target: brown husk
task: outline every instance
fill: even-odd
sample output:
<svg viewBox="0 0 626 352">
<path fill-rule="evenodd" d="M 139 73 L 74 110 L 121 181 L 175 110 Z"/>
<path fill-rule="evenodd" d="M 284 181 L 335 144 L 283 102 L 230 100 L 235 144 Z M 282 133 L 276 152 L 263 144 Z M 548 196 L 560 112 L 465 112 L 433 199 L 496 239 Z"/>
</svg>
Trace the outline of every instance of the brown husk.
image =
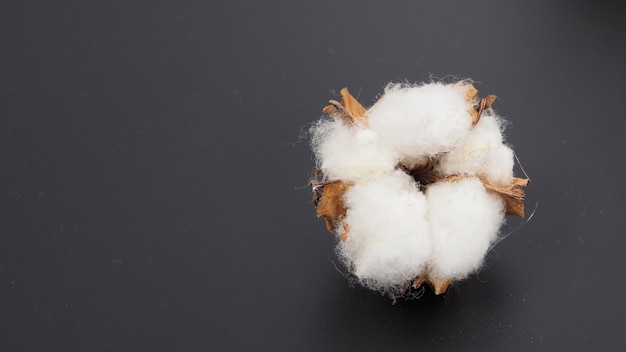
<svg viewBox="0 0 626 352">
<path fill-rule="evenodd" d="M 340 92 L 341 96 L 341 103 L 335 100 L 330 100 L 329 105 L 324 108 L 323 112 L 328 115 L 337 118 L 341 118 L 345 123 L 359 125 L 363 127 L 368 127 L 369 125 L 366 116 L 366 110 L 349 92 L 347 88 L 343 88 Z"/>
<path fill-rule="evenodd" d="M 340 181 L 336 181 L 334 182 L 313 184 L 315 196 L 318 200 L 316 207 L 317 217 L 322 217 L 325 219 L 327 228 L 330 232 L 334 231 L 335 225 L 346 213 L 346 209 L 344 205 L 343 198 L 344 194 L 350 184 Z"/>
<path fill-rule="evenodd" d="M 432 277 L 427 273 L 422 275 L 415 280 L 412 284 L 413 288 L 419 288 L 425 283 L 429 284 L 433 288 L 433 292 L 438 295 L 445 293 L 452 281 L 451 279 L 443 279 Z"/>
<path fill-rule="evenodd" d="M 472 118 L 472 125 L 476 125 L 485 110 L 491 108 L 491 106 L 497 98 L 495 95 L 489 95 L 484 98 L 479 99 L 478 95 L 478 91 L 472 84 L 465 82 L 461 82 L 457 85 L 465 90 L 466 98 L 471 107 L 469 110 L 469 112 Z"/>
</svg>

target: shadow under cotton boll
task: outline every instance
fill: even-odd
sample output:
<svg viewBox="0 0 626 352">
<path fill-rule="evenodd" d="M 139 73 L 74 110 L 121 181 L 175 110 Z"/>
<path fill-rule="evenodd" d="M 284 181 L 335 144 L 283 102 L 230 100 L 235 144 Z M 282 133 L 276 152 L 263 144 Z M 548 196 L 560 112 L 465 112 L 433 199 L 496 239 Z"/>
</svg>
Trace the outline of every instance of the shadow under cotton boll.
<svg viewBox="0 0 626 352">
<path fill-rule="evenodd" d="M 489 345 L 491 342 L 475 338 L 484 335 L 484 327 L 500 323 L 493 321 L 494 317 L 512 315 L 502 297 L 508 296 L 501 291 L 506 285 L 506 280 L 501 281 L 499 276 L 484 274 L 489 277 L 488 282 L 470 281 L 463 282 L 451 287 L 445 295 L 436 295 L 426 288 L 418 299 L 407 300 L 399 297 L 392 302 L 380 295 L 372 294 L 360 287 L 350 288 L 346 285 L 327 292 L 323 304 L 319 307 L 317 319 L 320 323 L 314 325 L 318 335 L 324 338 L 314 341 L 317 345 L 312 349 L 325 350 L 431 350 L 448 349 L 445 347 L 465 346 L 461 349 L 473 350 L 474 347 Z"/>
</svg>

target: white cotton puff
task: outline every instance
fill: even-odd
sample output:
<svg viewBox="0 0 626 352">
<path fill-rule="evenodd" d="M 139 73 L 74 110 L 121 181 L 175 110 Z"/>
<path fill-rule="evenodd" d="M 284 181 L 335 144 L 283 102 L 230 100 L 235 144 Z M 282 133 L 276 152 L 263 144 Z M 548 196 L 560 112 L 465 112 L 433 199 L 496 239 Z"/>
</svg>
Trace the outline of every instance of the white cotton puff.
<svg viewBox="0 0 626 352">
<path fill-rule="evenodd" d="M 322 120 L 311 129 L 312 135 L 312 146 L 318 161 L 318 168 L 330 179 L 339 179 L 345 181 L 352 181 L 369 177 L 374 174 L 388 172 L 394 169 L 398 161 L 396 156 L 391 148 L 381 143 L 377 132 L 370 129 L 365 129 L 348 125 L 338 118 L 334 120 Z"/>
<path fill-rule="evenodd" d="M 458 144 L 469 132 L 472 118 L 468 112 L 469 107 L 465 90 L 456 84 L 431 83 L 425 85 L 411 86 L 396 84 L 388 85 L 382 98 L 368 110 L 367 117 L 372 129 L 378 132 L 382 141 L 392 146 L 399 154 L 399 159 L 409 165 L 421 162 L 432 156 L 448 151 Z"/>
<path fill-rule="evenodd" d="M 501 144 L 495 146 L 489 154 L 486 160 L 486 165 L 482 172 L 478 173 L 478 175 L 483 177 L 488 181 L 494 184 L 504 186 L 509 185 L 513 177 L 514 159 L 514 151 L 507 145 Z"/>
<path fill-rule="evenodd" d="M 501 225 L 504 219 L 504 202 L 499 196 L 487 192 L 479 178 L 469 178 L 460 181 L 450 182 L 441 182 L 431 185 L 426 192 L 428 204 L 428 211 L 427 216 L 433 241 L 433 251 L 429 263 L 429 269 L 432 276 L 438 278 L 462 279 L 479 268 L 489 247 L 497 237 Z"/>
<path fill-rule="evenodd" d="M 441 156 L 437 171 L 441 174 L 459 174 L 484 177 L 487 181 L 497 184 L 508 184 L 513 176 L 514 157 L 512 149 L 503 143 L 502 126 L 502 120 L 495 113 L 485 111 L 476 125 L 472 129 L 463 143 Z"/>
<path fill-rule="evenodd" d="M 339 242 L 338 251 L 346 264 L 365 285 L 375 289 L 383 289 L 403 285 L 420 275 L 431 252 L 431 242 L 428 224 L 425 217 L 427 208 L 426 198 L 418 189 L 416 184 L 411 177 L 399 170 L 389 173 L 380 175 L 365 182 L 355 184 L 345 193 L 345 204 L 348 210 L 343 222 L 349 225 L 349 231 L 345 242 Z"/>
</svg>

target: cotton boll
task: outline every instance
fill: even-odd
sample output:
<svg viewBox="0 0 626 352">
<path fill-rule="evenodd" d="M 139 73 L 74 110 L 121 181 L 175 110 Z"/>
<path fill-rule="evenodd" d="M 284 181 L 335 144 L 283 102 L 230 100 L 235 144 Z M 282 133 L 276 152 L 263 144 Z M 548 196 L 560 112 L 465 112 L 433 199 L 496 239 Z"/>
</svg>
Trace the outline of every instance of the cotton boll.
<svg viewBox="0 0 626 352">
<path fill-rule="evenodd" d="M 432 83 L 427 85 L 415 86 L 391 85 L 386 88 L 384 96 L 373 106 L 368 111 L 368 120 L 372 129 L 378 132 L 382 140 L 392 146 L 399 154 L 402 161 L 408 160 L 413 163 L 452 149 L 460 141 L 468 135 L 471 125 L 471 117 L 468 112 L 469 107 L 464 90 L 457 85 L 446 85 L 439 83 Z"/>
<path fill-rule="evenodd" d="M 318 160 L 319 167 L 329 179 L 340 179 L 346 181 L 352 181 L 370 176 L 370 175 L 393 170 L 397 162 L 397 158 L 389 147 L 381 144 L 377 132 L 370 130 L 347 125 L 340 120 L 323 120 L 312 128 L 313 137 L 312 146 Z"/>
<path fill-rule="evenodd" d="M 341 92 L 341 103 L 333 100 L 323 111 L 334 119 L 323 119 L 312 128 L 312 145 L 321 179 L 312 181 L 317 217 L 324 217 L 328 229 L 338 235 L 337 253 L 348 269 L 364 286 L 397 297 L 409 285 L 431 284 L 436 295 L 445 292 L 450 282 L 462 279 L 479 269 L 490 246 L 496 239 L 506 212 L 523 216 L 523 188 L 528 180 L 513 178 L 514 153 L 503 141 L 503 122 L 490 108 L 495 96 L 479 99 L 475 88 L 465 81 L 455 84 L 389 85 L 381 99 L 367 111 L 345 88 Z"/>
<path fill-rule="evenodd" d="M 488 193 L 478 178 L 468 178 L 455 182 L 441 182 L 431 185 L 426 192 L 428 203 L 428 219 L 433 240 L 433 251 L 429 269 L 433 277 L 442 278 L 462 279 L 479 268 L 490 245 L 496 238 L 500 227 L 504 219 L 504 204 L 502 199 L 496 195 Z"/>
<path fill-rule="evenodd" d="M 347 212 L 343 222 L 349 225 L 346 241 L 339 243 L 338 251 L 348 267 L 352 268 L 356 276 L 365 284 L 375 289 L 383 289 L 404 284 L 418 276 L 422 271 L 431 251 L 431 243 L 428 224 L 425 217 L 427 206 L 425 196 L 418 189 L 411 177 L 399 171 L 379 175 L 363 183 L 357 183 L 346 192 L 345 201 Z"/>
<path fill-rule="evenodd" d="M 460 174 L 474 176 L 483 176 L 487 181 L 498 184 L 507 184 L 513 176 L 513 152 L 509 147 L 503 144 L 501 121 L 495 114 L 485 112 L 477 123 L 471 130 L 467 137 L 462 144 L 453 149 L 448 153 L 441 156 L 437 171 L 441 174 Z"/>
</svg>

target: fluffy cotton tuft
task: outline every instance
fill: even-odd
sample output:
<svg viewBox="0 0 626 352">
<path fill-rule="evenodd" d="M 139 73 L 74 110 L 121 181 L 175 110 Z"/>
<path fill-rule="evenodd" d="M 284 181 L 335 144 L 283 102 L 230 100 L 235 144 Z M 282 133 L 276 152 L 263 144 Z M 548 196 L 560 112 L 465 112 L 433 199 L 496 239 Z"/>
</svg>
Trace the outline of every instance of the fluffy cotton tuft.
<svg viewBox="0 0 626 352">
<path fill-rule="evenodd" d="M 500 187 L 513 184 L 513 150 L 504 143 L 502 121 L 489 107 L 494 98 L 488 104 L 472 96 L 475 89 L 464 82 L 453 84 L 434 83 L 412 86 L 397 84 L 388 86 L 382 98 L 363 117 L 350 114 L 365 111 L 354 99 L 345 101 L 345 110 L 331 106 L 325 112 L 335 112 L 334 119 L 323 119 L 312 128 L 312 147 L 323 178 L 315 190 L 323 189 L 324 182 L 342 182 L 346 187 L 335 187 L 333 193 L 345 188 L 344 193 L 320 194 L 342 204 L 325 204 L 322 210 L 318 209 L 318 216 L 324 216 L 337 234 L 339 256 L 360 282 L 371 288 L 385 292 L 395 292 L 421 280 L 432 283 L 462 279 L 479 269 L 490 246 L 496 239 L 507 208 L 503 197 L 487 187 L 487 183 Z M 342 91 L 342 99 L 353 99 L 347 91 Z"/>
<path fill-rule="evenodd" d="M 390 146 L 381 142 L 377 132 L 370 129 L 354 128 L 345 124 L 340 120 L 322 120 L 312 128 L 313 137 L 312 145 L 318 160 L 318 168 L 330 179 L 339 179 L 347 181 L 353 181 L 359 179 L 367 179 L 372 175 L 392 171 L 397 163 L 397 157 L 393 152 Z"/>
<path fill-rule="evenodd" d="M 473 176 L 483 176 L 489 181 L 498 184 L 504 184 L 510 181 L 513 176 L 514 157 L 512 149 L 503 143 L 501 120 L 493 113 L 486 112 L 469 132 L 465 140 L 459 145 L 441 157 L 438 167 L 439 172 L 443 174 L 463 174 Z"/>
<path fill-rule="evenodd" d="M 427 218 L 430 226 L 433 248 L 430 260 L 430 267 L 431 275 L 438 278 L 451 278 L 457 280 L 463 278 L 480 267 L 483 259 L 491 243 L 495 240 L 504 217 L 504 204 L 498 196 L 488 193 L 480 180 L 476 178 L 469 178 L 455 182 L 442 182 L 434 184 L 426 190 L 426 196 L 428 203 L 428 211 Z"/>
<path fill-rule="evenodd" d="M 439 83 L 417 86 L 410 86 L 394 84 L 387 87 L 384 95 L 368 112 L 368 119 L 372 129 L 378 132 L 381 139 L 398 153 L 398 157 L 408 165 L 415 164 L 435 155 L 449 151 L 468 135 L 472 121 L 468 111 L 469 105 L 466 99 L 465 91 L 459 85 L 447 85 Z"/>
<path fill-rule="evenodd" d="M 349 224 L 349 231 L 345 241 L 339 244 L 339 252 L 358 277 L 371 287 L 380 288 L 407 282 L 420 274 L 431 252 L 431 240 L 428 223 L 426 219 L 427 207 L 426 197 L 418 189 L 411 176 L 399 171 L 383 174 L 364 182 L 356 184 L 348 190 L 345 196 L 345 204 L 349 210 L 344 220 L 344 224 Z"/>
</svg>

